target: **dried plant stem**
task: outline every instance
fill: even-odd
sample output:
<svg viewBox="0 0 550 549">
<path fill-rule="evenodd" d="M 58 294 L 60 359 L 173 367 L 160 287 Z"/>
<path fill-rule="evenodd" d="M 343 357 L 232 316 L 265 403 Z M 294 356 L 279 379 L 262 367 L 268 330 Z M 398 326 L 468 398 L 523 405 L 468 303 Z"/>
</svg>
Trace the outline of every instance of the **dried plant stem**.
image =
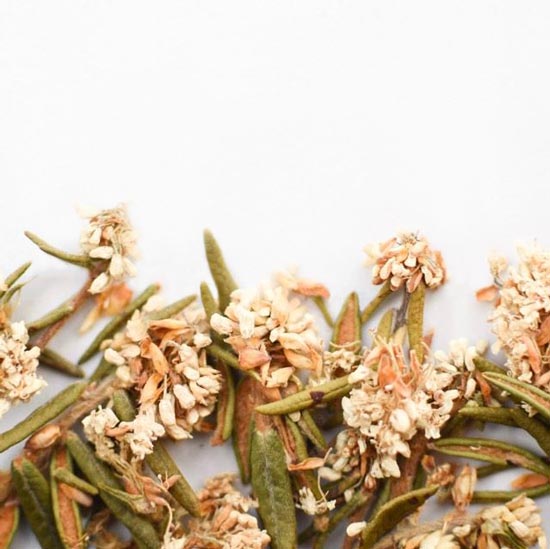
<svg viewBox="0 0 550 549">
<path fill-rule="evenodd" d="M 86 282 L 70 301 L 67 305 L 71 307 L 71 311 L 66 314 L 53 323 L 49 325 L 39 337 L 35 340 L 35 345 L 42 349 L 46 348 L 51 340 L 68 321 L 86 302 L 90 295 L 88 291 L 94 277 L 91 271 Z"/>
</svg>

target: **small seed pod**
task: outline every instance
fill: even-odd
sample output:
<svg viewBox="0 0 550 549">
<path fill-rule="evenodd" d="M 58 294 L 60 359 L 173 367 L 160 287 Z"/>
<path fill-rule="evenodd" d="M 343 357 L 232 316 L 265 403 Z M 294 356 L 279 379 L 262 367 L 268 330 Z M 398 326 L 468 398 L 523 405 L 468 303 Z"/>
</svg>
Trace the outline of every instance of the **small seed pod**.
<svg viewBox="0 0 550 549">
<path fill-rule="evenodd" d="M 61 435 L 61 428 L 56 424 L 48 424 L 39 430 L 29 438 L 25 445 L 25 449 L 33 451 L 38 450 L 42 450 L 50 447 L 55 444 Z"/>
</svg>

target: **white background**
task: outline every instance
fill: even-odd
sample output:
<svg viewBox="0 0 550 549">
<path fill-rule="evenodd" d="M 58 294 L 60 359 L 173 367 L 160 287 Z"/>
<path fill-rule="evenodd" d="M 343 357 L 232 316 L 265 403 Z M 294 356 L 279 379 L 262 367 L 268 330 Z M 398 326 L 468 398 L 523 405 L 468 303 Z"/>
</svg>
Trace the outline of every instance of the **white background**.
<svg viewBox="0 0 550 549">
<path fill-rule="evenodd" d="M 78 289 L 83 273 L 39 254 L 21 233 L 28 228 L 66 249 L 76 250 L 81 223 L 73 209 L 77 204 L 107 207 L 124 200 L 139 231 L 142 257 L 134 287 L 140 289 L 153 280 L 161 281 L 170 300 L 195 291 L 207 275 L 201 247 L 201 231 L 205 226 L 214 229 L 238 280 L 244 285 L 256 284 L 275 270 L 297 263 L 304 275 L 321 279 L 332 291 L 331 310 L 336 311 L 346 293 L 356 288 L 365 303 L 373 293 L 363 262 L 363 245 L 386 238 L 402 227 L 423 231 L 445 254 L 451 281 L 429 299 L 428 326 L 436 326 L 436 348 L 455 337 L 489 337 L 485 307 L 474 302 L 473 291 L 489 282 L 485 258 L 492 249 L 512 254 L 515 241 L 537 239 L 548 246 L 550 146 L 550 3 L 532 1 L 334 2 L 112 1 L 1 1 L 0 6 L 0 155 L 2 271 L 7 272 L 32 257 L 32 278 L 15 316 L 30 320 Z M 198 487 L 205 475 L 234 468 L 230 448 L 208 450 L 206 439 L 181 444 L 178 453 L 184 471 Z M 75 324 L 56 340 L 56 348 L 75 359 L 86 342 L 75 338 Z M 33 402 L 39 404 L 57 391 L 65 379 L 49 374 L 50 386 Z M 25 415 L 33 406 L 15 409 L 1 420 L 3 430 Z M 19 535 L 15 548 L 34 547 L 29 535 Z M 3 455 L 0 464 L 5 467 L 14 450 Z"/>
</svg>

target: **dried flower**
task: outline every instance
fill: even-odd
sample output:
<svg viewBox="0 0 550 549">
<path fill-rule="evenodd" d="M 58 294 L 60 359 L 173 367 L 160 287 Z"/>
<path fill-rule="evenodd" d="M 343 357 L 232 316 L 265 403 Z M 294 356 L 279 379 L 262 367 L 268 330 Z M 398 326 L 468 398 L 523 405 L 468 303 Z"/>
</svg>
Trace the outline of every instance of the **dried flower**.
<svg viewBox="0 0 550 549">
<path fill-rule="evenodd" d="M 321 497 L 317 498 L 313 492 L 309 487 L 305 486 L 299 489 L 298 496 L 299 501 L 296 505 L 296 507 L 302 510 L 305 514 L 313 516 L 323 514 L 335 508 L 336 504 L 336 500 L 327 500 L 326 494 L 322 493 Z"/>
<path fill-rule="evenodd" d="M 413 292 L 422 280 L 430 288 L 435 288 L 444 283 L 446 276 L 446 269 L 440 252 L 432 250 L 429 246 L 428 241 L 423 237 L 411 232 L 401 232 L 398 236 L 379 244 L 369 246 L 365 249 L 368 256 L 368 263 L 373 265 L 372 275 L 374 284 L 381 284 L 389 279 L 392 290 L 396 290 L 405 284 L 408 292 Z"/>
<path fill-rule="evenodd" d="M 37 347 L 28 347 L 29 336 L 24 321 L 14 322 L 7 320 L 0 327 L 0 418 L 11 406 L 21 402 L 27 402 L 46 385 L 46 381 L 37 375 L 38 358 L 41 350 Z"/>
<path fill-rule="evenodd" d="M 116 374 L 139 394 L 140 413 L 149 414 L 148 408 L 152 407 L 155 411 L 156 420 L 164 426 L 167 435 L 174 439 L 190 438 L 192 431 L 198 428 L 201 420 L 212 413 L 221 387 L 219 372 L 208 365 L 205 348 L 211 343 L 204 310 L 189 308 L 176 317 L 152 321 L 146 311 L 136 311 L 128 322 L 124 331 L 116 335 L 114 339 L 106 343 L 105 359 L 118 367 Z"/>
<path fill-rule="evenodd" d="M 131 276 L 135 276 L 135 268 L 131 260 L 137 257 L 136 235 L 129 221 L 126 209 L 123 205 L 118 207 L 84 215 L 90 221 L 82 232 L 80 242 L 82 251 L 92 259 L 107 261 L 106 269 L 95 278 L 90 287 L 90 293 L 95 294 L 101 293 L 108 289 L 115 282 L 120 282 Z"/>
<path fill-rule="evenodd" d="M 262 549 L 267 547 L 270 542 L 270 538 L 266 531 L 259 528 L 257 519 L 248 512 L 257 506 L 255 501 L 244 496 L 234 488 L 233 483 L 236 476 L 228 474 L 220 474 L 206 481 L 205 488 L 198 494 L 203 515 L 201 519 L 192 519 L 189 524 L 189 534 L 180 538 L 184 542 L 180 545 L 164 545 L 164 549 L 175 548 L 194 549 L 200 547 L 231 549 Z M 171 539 L 170 543 L 174 544 L 175 540 Z"/>
<path fill-rule="evenodd" d="M 289 290 L 281 286 L 265 286 L 258 289 L 248 290 L 238 289 L 231 294 L 231 301 L 223 315 L 213 314 L 211 321 L 212 328 L 221 335 L 227 336 L 226 341 L 238 354 L 240 366 L 246 370 L 259 370 L 262 383 L 268 387 L 285 387 L 296 369 L 302 369 L 320 373 L 322 366 L 322 342 L 318 335 L 312 315 L 307 312 L 300 299 L 289 295 Z"/>
<path fill-rule="evenodd" d="M 401 476 L 396 457 L 400 454 L 407 457 L 411 454 L 408 441 L 421 429 L 428 439 L 440 438 L 440 429 L 449 418 L 453 406 L 460 393 L 455 387 L 455 378 L 460 372 L 459 368 L 446 362 L 439 362 L 430 357 L 423 363 L 419 363 L 414 352 L 410 352 L 410 361 L 406 364 L 402 346 L 380 342 L 375 348 L 366 354 L 363 364 L 350 375 L 350 381 L 361 383 L 360 387 L 353 389 L 349 396 L 342 399 L 344 418 L 348 426 L 358 430 L 366 442 L 375 449 L 376 455 L 371 468 L 371 475 L 376 478 Z"/>
<path fill-rule="evenodd" d="M 546 549 L 547 545 L 546 538 L 542 529 L 540 511 L 532 500 L 522 495 L 504 504 L 486 508 L 474 516 L 466 518 L 461 526 L 452 526 L 452 516 L 449 524 L 426 534 L 420 534 L 401 538 L 398 544 L 391 545 L 403 549 L 466 549 L 476 547 L 481 547 L 489 549 L 508 549 L 512 547 L 528 548 L 537 544 L 542 549 Z"/>
<path fill-rule="evenodd" d="M 492 261 L 491 268 L 494 275 L 498 273 L 497 281 L 500 287 L 498 304 L 490 317 L 497 340 L 493 347 L 494 353 L 503 350 L 507 357 L 506 365 L 513 376 L 522 381 L 532 382 L 550 392 L 550 363 L 548 359 L 548 348 L 550 341 L 550 252 L 534 245 L 530 247 L 518 247 L 519 262 L 516 267 L 511 266 L 506 269 L 500 259 L 497 265 Z"/>
</svg>

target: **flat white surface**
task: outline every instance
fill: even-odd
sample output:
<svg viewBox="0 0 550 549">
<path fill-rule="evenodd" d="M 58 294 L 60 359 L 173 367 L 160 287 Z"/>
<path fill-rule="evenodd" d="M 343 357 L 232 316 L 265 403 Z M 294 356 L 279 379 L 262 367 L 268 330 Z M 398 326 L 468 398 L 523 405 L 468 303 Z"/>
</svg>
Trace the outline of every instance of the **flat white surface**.
<svg viewBox="0 0 550 549">
<path fill-rule="evenodd" d="M 485 258 L 492 249 L 512 254 L 514 241 L 536 239 L 549 246 L 550 96 L 550 6 L 547 2 L 473 1 L 295 2 L 101 1 L 4 1 L 0 3 L 0 155 L 2 271 L 6 273 L 26 259 L 33 259 L 32 278 L 15 316 L 30 320 L 65 298 L 82 283 L 82 272 L 38 253 L 22 234 L 28 228 L 64 248 L 76 250 L 81 223 L 73 209 L 78 204 L 107 207 L 125 200 L 140 234 L 142 257 L 134 287 L 138 290 L 153 280 L 161 281 L 170 300 L 195 291 L 207 275 L 200 234 L 206 225 L 214 230 L 241 285 L 252 285 L 276 270 L 297 263 L 304 275 L 323 280 L 332 291 L 331 309 L 335 312 L 347 292 L 357 289 L 364 304 L 374 292 L 363 264 L 362 246 L 391 236 L 399 228 L 421 229 L 445 254 L 451 281 L 429 299 L 427 326 L 437 326 L 435 347 L 442 348 L 451 337 L 488 338 L 487 308 L 474 302 L 473 291 L 489 282 Z M 201 437 L 177 448 L 182 468 L 197 487 L 206 475 L 235 468 L 229 447 L 210 449 Z M 20 407 L 0 420 L 3 431 L 61 388 L 64 378 L 47 373 L 50 386 L 28 407 Z M 87 340 L 74 338 L 76 322 L 55 341 L 55 348 L 75 359 Z M 13 545 L 18 549 L 37 546 L 26 532 Z M 0 466 L 7 466 L 16 449 L 1 457 Z"/>
</svg>

